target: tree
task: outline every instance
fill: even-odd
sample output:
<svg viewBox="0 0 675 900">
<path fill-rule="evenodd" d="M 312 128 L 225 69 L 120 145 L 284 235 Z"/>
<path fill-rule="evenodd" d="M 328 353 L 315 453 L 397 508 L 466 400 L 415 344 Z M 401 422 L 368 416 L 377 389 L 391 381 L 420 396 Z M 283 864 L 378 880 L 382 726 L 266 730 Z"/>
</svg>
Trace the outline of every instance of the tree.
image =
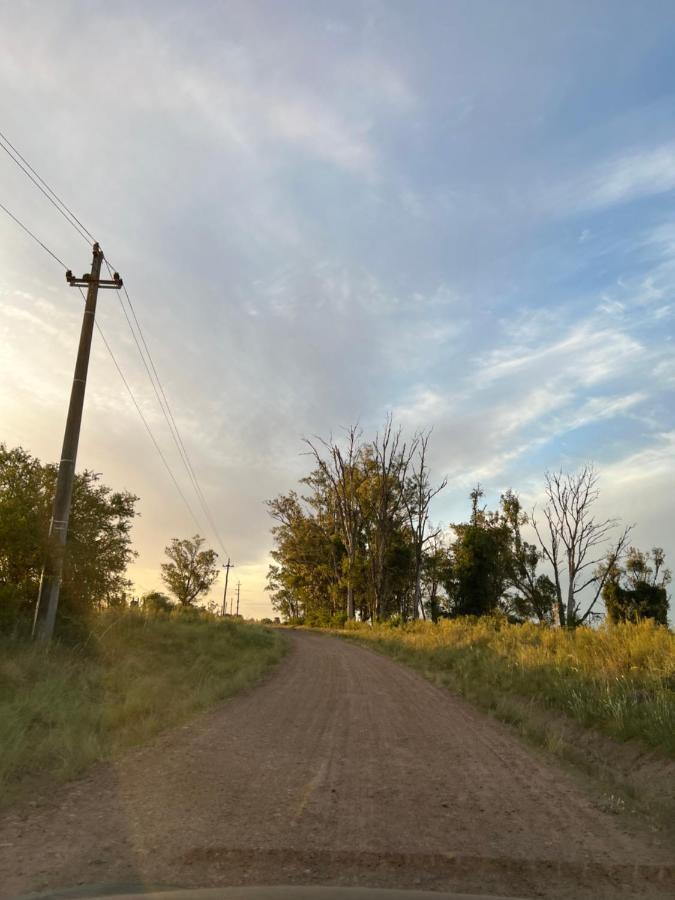
<svg viewBox="0 0 675 900">
<path fill-rule="evenodd" d="M 305 441 L 316 467 L 300 482 L 306 490 L 300 495 L 294 491 L 268 502 L 268 509 L 275 522 L 272 531 L 275 544 L 267 582 L 274 606 L 286 618 L 301 618 L 318 624 L 341 618 L 382 619 L 398 613 L 405 621 L 421 604 L 422 592 L 430 583 L 435 602 L 441 582 L 424 568 L 432 538 L 439 533 L 428 526 L 429 504 L 439 489 L 430 488 L 426 455 L 429 436 L 414 436 L 412 443 L 405 443 L 400 429 L 394 429 L 391 417 L 387 417 L 384 428 L 372 441 L 363 442 L 358 427 L 350 428 L 342 445 L 330 440 Z M 413 468 L 410 464 L 423 439 L 424 444 Z"/>
<path fill-rule="evenodd" d="M 636 622 L 642 619 L 650 618 L 661 624 L 667 624 L 669 600 L 667 593 L 667 586 L 671 580 L 671 572 L 664 568 L 665 554 L 661 548 L 656 547 L 645 553 L 631 546 L 622 565 L 615 561 L 607 560 L 604 565 L 608 570 L 602 593 L 608 616 L 612 622 Z"/>
<path fill-rule="evenodd" d="M 426 613 L 435 623 L 441 615 L 443 606 L 443 599 L 440 589 L 451 581 L 452 568 L 450 552 L 443 540 L 440 528 L 432 529 L 430 540 L 425 549 L 422 566 L 422 584 L 424 608 Z"/>
<path fill-rule="evenodd" d="M 392 577 L 391 555 L 396 545 L 401 549 L 401 535 L 406 517 L 404 498 L 408 484 L 407 475 L 411 460 L 419 444 L 416 436 L 409 446 L 403 441 L 401 428 L 394 429 L 392 417 L 388 415 L 383 429 L 362 453 L 363 464 L 367 476 L 358 495 L 361 517 L 364 523 L 364 539 L 368 550 L 366 558 L 371 602 L 371 615 L 376 621 L 394 612 L 389 607 L 393 596 L 394 586 Z"/>
<path fill-rule="evenodd" d="M 161 565 L 163 582 L 183 606 L 191 606 L 202 595 L 207 592 L 218 577 L 217 559 L 219 555 L 211 549 L 201 550 L 206 541 L 197 534 L 190 538 L 180 539 L 174 538 L 165 549 L 165 554 L 170 561 Z"/>
<path fill-rule="evenodd" d="M 75 477 L 62 586 L 63 615 L 72 614 L 80 616 L 88 609 L 124 605 L 132 583 L 126 578 L 126 567 L 137 554 L 131 547 L 131 530 L 137 497 L 127 492 L 116 492 L 99 483 L 100 475 L 86 471 Z"/>
<path fill-rule="evenodd" d="M 318 439 L 324 450 L 323 456 L 315 444 L 309 440 L 305 440 L 322 474 L 330 485 L 341 536 L 346 552 L 346 596 L 347 618 L 354 619 L 354 573 L 358 548 L 358 540 L 361 523 L 358 496 L 361 480 L 361 472 L 359 464 L 361 430 L 356 426 L 351 426 L 348 430 L 345 450 L 331 440 Z"/>
<path fill-rule="evenodd" d="M 343 611 L 342 564 L 344 549 L 329 522 L 323 521 L 325 502 L 320 499 L 324 489 L 320 471 L 304 481 L 314 486 L 314 495 L 305 501 L 313 510 L 309 513 L 295 492 L 277 497 L 267 504 L 270 514 L 278 523 L 272 530 L 276 545 L 271 555 L 275 563 L 269 567 L 267 586 L 274 609 L 289 621 L 307 620 L 316 624 L 326 623 L 335 615 Z"/>
<path fill-rule="evenodd" d="M 632 526 L 626 527 L 610 550 L 606 566 L 599 566 L 603 556 L 600 550 L 607 542 L 618 521 L 614 518 L 599 520 L 595 517 L 594 510 L 599 494 L 597 486 L 598 476 L 592 465 L 586 465 L 579 472 L 568 474 L 547 472 L 545 478 L 545 490 L 547 502 L 543 509 L 546 531 L 540 527 L 533 514 L 532 521 L 543 555 L 552 567 L 555 598 L 553 609 L 553 624 L 573 626 L 585 622 L 591 615 L 614 563 L 622 557 Z M 592 592 L 585 611 L 581 613 L 582 595 L 588 589 Z"/>
<path fill-rule="evenodd" d="M 429 513 L 431 500 L 447 486 L 447 477 L 436 487 L 432 489 L 429 479 L 429 472 L 426 459 L 431 430 L 419 435 L 417 443 L 416 463 L 403 498 L 413 542 L 414 554 L 414 593 L 412 615 L 414 619 L 425 615 L 422 599 L 422 576 L 425 545 L 439 535 L 439 531 L 428 531 Z"/>
<path fill-rule="evenodd" d="M 483 492 L 479 485 L 471 492 L 472 510 L 470 522 L 452 526 L 456 536 L 451 547 L 452 562 L 451 567 L 451 577 L 447 585 L 450 615 L 483 615 L 495 612 L 499 607 L 508 581 L 510 552 L 510 532 L 504 521 L 498 514 L 479 507 Z"/>
<path fill-rule="evenodd" d="M 166 595 L 159 591 L 154 590 L 148 592 L 141 598 L 141 602 L 143 609 L 152 612 L 170 612 L 175 606 Z"/>
<path fill-rule="evenodd" d="M 102 484 L 98 474 L 86 470 L 75 477 L 68 540 L 65 549 L 63 579 L 58 622 L 82 619 L 90 610 L 124 602 L 130 586 L 125 574 L 128 564 L 136 556 L 131 546 L 131 530 L 138 498 L 128 492 L 117 492 Z M 44 464 L 21 448 L 10 449 L 0 443 L 0 629 L 15 632 L 27 631 L 34 611 L 41 571 L 47 553 L 50 517 L 56 478 L 56 466 Z"/>
<path fill-rule="evenodd" d="M 510 488 L 500 498 L 502 518 L 510 533 L 510 546 L 507 561 L 507 575 L 508 589 L 504 596 L 504 603 L 507 613 L 519 619 L 530 619 L 534 617 L 541 623 L 551 624 L 553 616 L 553 606 L 556 601 L 555 586 L 547 574 L 537 574 L 537 568 L 543 554 L 532 544 L 523 539 L 520 528 L 528 523 L 528 516 L 524 513 L 518 496 Z"/>
</svg>

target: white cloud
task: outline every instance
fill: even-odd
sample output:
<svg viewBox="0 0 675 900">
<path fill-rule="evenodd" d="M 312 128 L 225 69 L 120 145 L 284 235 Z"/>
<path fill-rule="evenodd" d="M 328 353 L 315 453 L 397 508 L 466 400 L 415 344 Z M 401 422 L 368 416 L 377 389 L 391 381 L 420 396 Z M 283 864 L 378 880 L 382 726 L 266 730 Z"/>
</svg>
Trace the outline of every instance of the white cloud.
<svg viewBox="0 0 675 900">
<path fill-rule="evenodd" d="M 603 466 L 603 479 L 605 483 L 613 485 L 615 489 L 630 485 L 635 486 L 647 481 L 665 479 L 670 485 L 671 493 L 675 478 L 675 431 L 669 431 L 658 434 L 653 444 L 609 465 Z"/>
<path fill-rule="evenodd" d="M 545 187 L 534 194 L 534 205 L 546 213 L 554 216 L 596 212 L 643 198 L 667 193 L 675 189 L 675 143 L 668 142 L 656 147 L 647 147 L 613 156 L 591 165 L 579 173 Z M 577 240 L 581 244 L 586 243 L 592 233 L 585 227 Z"/>
<path fill-rule="evenodd" d="M 476 382 L 480 385 L 486 385 L 510 376 L 528 372 L 534 377 L 546 379 L 554 372 L 560 382 L 568 376 L 573 383 L 590 385 L 602 382 L 619 372 L 633 359 L 639 356 L 644 349 L 638 341 L 621 330 L 600 327 L 592 319 L 573 326 L 559 340 L 540 346 L 517 346 L 504 350 L 492 351 L 484 361 L 476 376 Z"/>
<path fill-rule="evenodd" d="M 675 144 L 668 144 L 655 148 L 649 148 L 621 156 L 600 166 L 588 178 L 587 206 L 591 208 L 612 206 L 638 198 L 668 192 L 675 189 Z"/>
</svg>

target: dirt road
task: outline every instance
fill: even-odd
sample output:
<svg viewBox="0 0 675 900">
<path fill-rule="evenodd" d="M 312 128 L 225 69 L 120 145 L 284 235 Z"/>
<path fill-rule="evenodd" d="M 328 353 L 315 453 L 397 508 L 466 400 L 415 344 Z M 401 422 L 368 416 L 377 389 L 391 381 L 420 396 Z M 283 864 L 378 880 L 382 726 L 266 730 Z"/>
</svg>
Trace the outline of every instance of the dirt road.
<svg viewBox="0 0 675 900">
<path fill-rule="evenodd" d="M 290 635 L 294 647 L 275 674 L 255 690 L 233 699 L 189 726 L 168 733 L 114 765 L 99 766 L 87 777 L 32 805 L 16 809 L 0 818 L 0 881 L 2 896 L 73 885 L 113 883 L 207 887 L 228 884 L 350 884 L 409 887 L 540 897 L 668 897 L 675 891 L 675 854 L 661 836 L 604 811 L 572 778 L 523 745 L 510 731 L 403 667 L 371 651 L 328 637 L 304 633 Z"/>
</svg>

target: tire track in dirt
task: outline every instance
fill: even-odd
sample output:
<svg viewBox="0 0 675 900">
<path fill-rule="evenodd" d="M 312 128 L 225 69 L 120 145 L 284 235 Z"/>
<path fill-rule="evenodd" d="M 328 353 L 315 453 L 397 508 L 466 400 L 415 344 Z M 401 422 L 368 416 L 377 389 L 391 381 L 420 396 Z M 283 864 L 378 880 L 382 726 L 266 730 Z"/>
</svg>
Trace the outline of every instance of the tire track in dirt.
<svg viewBox="0 0 675 900">
<path fill-rule="evenodd" d="M 366 649 L 319 634 L 291 633 L 292 650 L 274 675 L 255 689 L 111 764 L 98 766 L 82 779 L 0 817 L 0 896 L 81 884 L 126 883 L 196 887 L 250 883 L 310 883 L 411 887 L 532 897 L 670 897 L 675 889 L 675 853 L 641 824 L 603 812 L 574 780 L 516 738 L 510 730 L 398 664 Z"/>
</svg>

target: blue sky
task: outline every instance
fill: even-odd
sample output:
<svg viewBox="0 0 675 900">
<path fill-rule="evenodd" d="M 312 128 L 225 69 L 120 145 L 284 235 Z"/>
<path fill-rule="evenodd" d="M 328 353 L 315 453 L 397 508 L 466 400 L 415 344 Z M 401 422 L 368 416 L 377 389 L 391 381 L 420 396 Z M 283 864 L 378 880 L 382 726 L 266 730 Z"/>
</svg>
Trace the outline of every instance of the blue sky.
<svg viewBox="0 0 675 900">
<path fill-rule="evenodd" d="M 600 470 L 603 512 L 635 522 L 638 545 L 662 544 L 674 561 L 672 502 L 675 454 L 673 325 L 675 258 L 675 7 L 672 3 L 424 2 L 246 2 L 238 3 L 10 3 L 0 6 L 0 126 L 98 237 L 126 280 L 194 463 L 242 580 L 245 613 L 260 614 L 267 609 L 262 587 L 270 543 L 263 500 L 291 487 L 304 467 L 300 438 L 356 421 L 373 430 L 391 410 L 407 428 L 434 426 L 433 469 L 451 480 L 433 512 L 440 522 L 466 515 L 468 489 L 480 479 L 491 503 L 510 485 L 535 503 L 546 469 L 594 461 Z M 0 324 L 3 341 L 0 399 L 1 436 L 50 460 L 58 455 L 79 325 L 80 304 L 49 259 L 6 219 L 0 221 Z M 103 347 L 95 346 L 79 463 L 142 495 L 135 577 L 140 590 L 156 585 L 162 548 L 172 536 L 193 531 Z M 90 264 L 87 248 L 6 157 L 0 160 L 0 198 L 78 272 Z M 115 298 L 104 296 L 100 321 L 168 455 L 171 446 Z"/>
</svg>

